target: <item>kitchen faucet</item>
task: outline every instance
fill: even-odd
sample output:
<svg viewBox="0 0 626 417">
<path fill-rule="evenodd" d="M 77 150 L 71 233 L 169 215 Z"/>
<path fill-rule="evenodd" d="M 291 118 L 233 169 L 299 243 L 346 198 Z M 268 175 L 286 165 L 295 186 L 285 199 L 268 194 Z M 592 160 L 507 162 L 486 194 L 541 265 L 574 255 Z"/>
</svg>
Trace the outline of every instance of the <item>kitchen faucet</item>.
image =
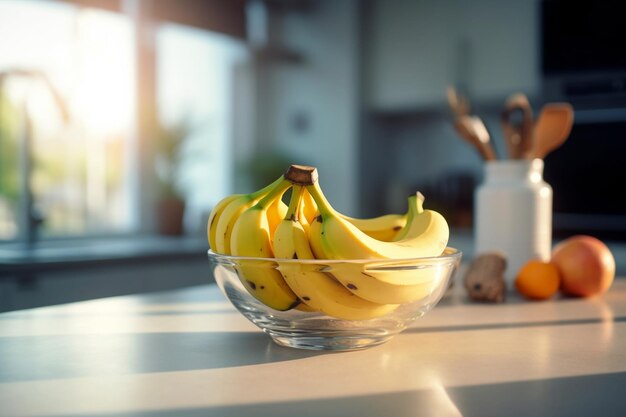
<svg viewBox="0 0 626 417">
<path fill-rule="evenodd" d="M 20 234 L 19 239 L 28 247 L 32 247 L 37 239 L 37 231 L 43 220 L 41 214 L 37 212 L 31 186 L 32 168 L 33 163 L 32 156 L 32 132 L 25 97 L 23 107 L 23 114 L 19 140 L 20 165 L 20 197 L 18 213 L 18 222 Z M 64 122 L 69 124 L 70 116 L 68 107 L 60 94 L 45 74 L 41 71 L 29 69 L 14 68 L 0 71 L 0 97 L 5 82 L 10 78 L 16 77 L 27 78 L 43 82 L 52 96 Z"/>
</svg>

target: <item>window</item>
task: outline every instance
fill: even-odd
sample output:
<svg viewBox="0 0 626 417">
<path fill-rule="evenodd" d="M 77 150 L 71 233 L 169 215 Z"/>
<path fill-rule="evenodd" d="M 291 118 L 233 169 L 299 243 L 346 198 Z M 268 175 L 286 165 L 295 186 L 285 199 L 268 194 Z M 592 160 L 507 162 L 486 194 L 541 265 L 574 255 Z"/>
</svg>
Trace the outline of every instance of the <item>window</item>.
<svg viewBox="0 0 626 417">
<path fill-rule="evenodd" d="M 179 184 L 185 194 L 187 206 L 187 220 L 193 226 L 205 227 L 202 223 L 208 216 L 208 211 L 225 195 L 231 192 L 231 176 L 226 174 L 232 171 L 232 129 L 234 113 L 233 90 L 235 82 L 234 69 L 239 65 L 245 65 L 247 53 L 244 43 L 223 35 L 173 24 L 161 25 L 157 33 L 156 43 L 157 57 L 157 91 L 159 115 L 162 123 L 169 126 L 184 124 L 190 133 L 183 146 L 180 164 L 182 168 L 178 174 Z"/>
<path fill-rule="evenodd" d="M 40 213 L 43 219 L 39 235 L 44 238 L 132 233 L 140 230 L 141 204 L 147 203 L 141 194 L 156 195 L 139 187 L 139 146 L 157 146 L 149 141 L 137 141 L 137 58 L 135 21 L 125 14 L 78 7 L 60 2 L 28 0 L 5 0 L 0 2 L 0 240 L 27 240 L 28 212 Z M 199 231 L 213 205 L 231 190 L 233 118 L 233 95 L 236 67 L 245 64 L 248 56 L 244 43 L 227 36 L 179 25 L 162 23 L 154 26 L 157 81 L 152 96 L 158 99 L 159 123 L 164 126 L 184 125 L 187 132 L 180 154 L 182 159 L 174 177 L 186 200 L 188 229 Z M 32 204 L 26 196 L 28 187 L 33 195 Z"/>
<path fill-rule="evenodd" d="M 44 237 L 127 232 L 136 229 L 135 197 L 129 179 L 135 169 L 132 157 L 135 91 L 133 23 L 123 15 L 89 9 L 82 9 L 58 3 L 34 1 L 2 1 L 0 5 L 0 73 L 3 79 L 0 92 L 0 239 L 17 239 L 24 228 L 24 180 L 29 177 L 34 210 L 40 212 L 44 220 L 41 233 Z M 28 148 L 31 170 L 25 171 L 23 165 L 25 139 L 31 144 Z M 69 119 L 63 119 L 63 107 L 67 112 Z M 55 100 L 54 91 L 61 100 Z"/>
</svg>

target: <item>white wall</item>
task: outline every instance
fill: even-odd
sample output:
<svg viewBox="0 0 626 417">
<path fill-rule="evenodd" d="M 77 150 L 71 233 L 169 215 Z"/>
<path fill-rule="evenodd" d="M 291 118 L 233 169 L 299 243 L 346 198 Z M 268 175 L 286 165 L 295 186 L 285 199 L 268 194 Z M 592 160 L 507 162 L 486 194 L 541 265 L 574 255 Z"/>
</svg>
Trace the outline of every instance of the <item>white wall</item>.
<svg viewBox="0 0 626 417">
<path fill-rule="evenodd" d="M 472 1 L 448 0 L 374 0 L 372 4 L 371 32 L 368 41 L 371 47 L 367 63 L 372 71 L 368 84 L 368 105 L 378 109 L 391 109 L 442 105 L 445 100 L 445 87 L 452 83 L 464 83 L 474 98 L 488 100 L 498 99 L 516 90 L 523 91 L 534 96 L 539 88 L 538 39 L 539 0 L 476 0 Z"/>
<path fill-rule="evenodd" d="M 264 76 L 258 80 L 266 85 L 259 86 L 259 91 L 267 96 L 259 102 L 266 107 L 261 110 L 264 118 L 259 124 L 261 139 L 266 143 L 294 156 L 295 162 L 317 165 L 320 175 L 320 182 L 332 204 L 338 209 L 347 213 L 356 213 L 357 190 L 355 186 L 358 108 L 358 5 L 356 0 L 335 1 L 323 0 L 314 3 L 311 11 L 286 13 L 279 22 L 280 42 L 304 55 L 304 63 L 296 65 L 288 64 L 273 64 L 268 67 Z M 308 119 L 308 128 L 299 130 L 293 126 L 293 118 L 299 114 Z"/>
</svg>

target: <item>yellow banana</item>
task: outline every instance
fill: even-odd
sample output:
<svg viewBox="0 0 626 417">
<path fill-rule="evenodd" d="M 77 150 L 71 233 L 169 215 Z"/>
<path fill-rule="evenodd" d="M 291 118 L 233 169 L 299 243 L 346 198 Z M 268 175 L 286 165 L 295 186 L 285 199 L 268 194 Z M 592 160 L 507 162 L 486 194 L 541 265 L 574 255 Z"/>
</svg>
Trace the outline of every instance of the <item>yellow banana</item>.
<svg viewBox="0 0 626 417">
<path fill-rule="evenodd" d="M 282 199 L 278 198 L 271 204 L 267 211 L 267 216 L 269 227 L 270 233 L 270 237 L 273 237 L 277 227 L 285 216 L 287 212 L 287 205 L 283 203 Z"/>
<path fill-rule="evenodd" d="M 299 298 L 307 305 L 314 309 L 332 317 L 349 320 L 364 320 L 382 316 L 391 312 L 397 308 L 397 304 L 384 305 L 370 302 L 356 296 L 334 279 L 330 274 L 319 271 L 321 265 L 305 263 L 298 263 L 287 261 L 281 263 L 279 259 L 279 269 L 287 283 Z M 299 209 L 305 187 L 297 186 L 293 190 L 290 204 L 286 216 L 279 225 L 274 236 L 273 246 L 276 258 L 289 259 L 314 259 L 305 230 L 299 220 Z"/>
<path fill-rule="evenodd" d="M 319 214 L 317 208 L 317 206 L 310 193 L 305 189 L 302 195 L 302 200 L 300 204 L 302 217 L 301 215 L 300 219 L 301 223 L 304 221 L 308 222 L 309 224 L 313 222 L 314 218 Z"/>
<path fill-rule="evenodd" d="M 212 209 L 207 225 L 207 234 L 208 240 L 210 247 L 213 251 L 216 251 L 216 236 L 217 226 L 219 218 L 227 205 L 234 200 L 242 196 L 239 194 L 234 194 L 224 198 Z"/>
<path fill-rule="evenodd" d="M 399 260 L 390 265 L 388 261 L 377 262 L 373 260 L 366 264 L 360 263 L 332 263 L 332 276 L 347 289 L 361 298 L 378 304 L 400 304 L 418 300 L 429 296 L 436 288 L 440 280 L 445 278 L 445 270 L 433 266 L 424 261 L 424 268 L 418 269 L 412 260 L 405 261 Z M 320 215 L 310 227 L 309 240 L 310 245 L 316 258 L 323 259 L 333 259 L 332 254 L 327 256 L 321 244 L 322 216 Z"/>
<path fill-rule="evenodd" d="M 308 240 L 311 225 L 308 220 L 306 215 L 305 206 L 306 205 L 305 196 L 310 196 L 304 187 L 303 192 L 303 198 L 299 206 L 298 217 L 299 223 L 305 233 L 304 237 Z M 318 311 L 309 306 L 305 303 L 301 303 L 297 308 L 298 310 L 307 311 Z M 316 212 L 313 212 L 313 221 L 315 221 Z M 314 210 L 317 210 L 316 205 Z"/>
<path fill-rule="evenodd" d="M 254 205 L 248 208 L 239 215 L 232 228 L 230 248 L 233 255 L 237 256 L 263 258 L 274 258 L 274 253 L 272 248 L 271 233 L 267 215 L 267 210 L 274 204 L 276 199 L 280 199 L 284 193 L 292 185 L 289 181 L 283 180 Z M 265 264 L 257 260 L 239 259 L 235 267 L 241 282 L 249 292 L 253 296 L 264 304 L 276 310 L 283 311 L 288 310 L 298 305 L 300 301 L 284 280 L 280 272 L 275 269 L 275 262 L 269 261 Z"/>
<path fill-rule="evenodd" d="M 428 297 L 436 288 L 441 279 L 445 279 L 445 268 L 429 265 L 426 261 L 422 269 L 414 260 L 401 261 L 407 259 L 440 255 L 445 249 L 449 233 L 447 224 L 441 215 L 435 212 L 422 209 L 423 196 L 419 194 L 409 198 L 409 209 L 407 223 L 401 232 L 403 239 L 393 242 L 383 242 L 371 238 L 347 221 L 338 216 L 324 197 L 317 183 L 308 188 L 318 205 L 320 214 L 310 228 L 309 239 L 315 255 L 330 259 L 373 259 L 366 264 L 349 262 L 333 264 L 333 276 L 346 288 L 363 299 L 382 304 L 400 304 Z M 375 259 L 396 259 L 392 265 L 387 262 L 376 262 Z"/>
<path fill-rule="evenodd" d="M 388 214 L 383 216 L 367 219 L 355 218 L 344 216 L 343 217 L 360 230 L 372 238 L 382 241 L 388 242 L 394 240 L 399 231 L 404 227 L 407 221 L 407 215 L 395 214 Z"/>
<path fill-rule="evenodd" d="M 272 244 L 274 251 L 275 258 L 281 258 L 288 252 L 293 252 L 288 249 L 286 253 L 283 240 L 285 239 L 285 232 L 286 232 L 284 223 L 291 217 L 292 213 L 288 213 L 288 209 L 278 225 L 273 236 Z M 304 201 L 301 201 L 298 207 L 298 218 L 300 219 L 300 223 L 304 229 L 308 228 L 308 224 L 303 211 L 304 205 Z M 299 303 L 294 309 L 306 312 L 314 312 L 318 311 L 303 302 Z M 296 187 L 292 188 L 292 198 Z"/>
<path fill-rule="evenodd" d="M 322 226 L 323 218 L 320 213 L 309 226 L 307 234 L 312 251 L 316 259 L 331 259 L 325 252 L 323 247 L 321 238 L 323 237 L 322 230 Z"/>
<path fill-rule="evenodd" d="M 308 236 L 310 227 L 310 222 L 307 218 L 305 214 L 305 212 L 303 208 L 303 204 L 301 203 L 299 207 L 298 214 L 299 223 L 301 224 L 307 236 Z M 313 218 L 313 222 L 315 218 L 315 216 L 314 215 Z M 303 195 L 305 194 L 303 191 Z"/>
<path fill-rule="evenodd" d="M 320 232 L 323 236 L 321 240 L 323 251 L 332 259 L 403 259 L 438 256 L 445 250 L 449 236 L 449 229 L 447 223 L 441 214 L 430 210 L 424 210 L 420 213 L 423 196 L 419 195 L 409 197 L 409 211 L 403 239 L 391 242 L 384 242 L 372 238 L 344 219 L 333 209 L 324 196 L 317 182 L 307 187 L 317 204 L 321 215 L 322 225 Z"/>
<path fill-rule="evenodd" d="M 417 301 L 431 296 L 437 289 L 441 288 L 441 280 L 446 279 L 448 271 L 453 265 L 430 265 L 424 264 L 424 269 L 417 269 L 421 266 L 414 263 L 408 264 L 403 267 L 401 263 L 394 265 L 384 264 L 384 265 L 352 263 L 347 262 L 333 265 L 332 275 L 346 288 L 354 294 L 366 300 L 376 303 L 400 304 Z M 412 284 L 410 283 L 422 281 L 422 283 Z"/>
<path fill-rule="evenodd" d="M 228 203 L 224 208 L 216 221 L 215 234 L 215 246 L 212 247 L 214 252 L 227 255 L 231 255 L 231 239 L 232 229 L 239 216 L 248 208 L 254 205 L 270 191 L 284 181 L 283 175 L 275 181 L 262 189 L 252 193 L 244 195 L 240 195 Z"/>
<path fill-rule="evenodd" d="M 397 234 L 405 225 L 407 221 L 407 214 L 390 214 L 366 219 L 349 217 L 340 213 L 336 213 L 340 216 L 354 225 L 360 230 L 369 236 L 375 239 L 385 241 L 391 241 L 397 238 Z M 318 214 L 317 205 L 309 192 L 304 192 L 302 205 L 307 222 L 312 223 Z"/>
<path fill-rule="evenodd" d="M 310 226 L 310 224 L 307 218 L 305 208 L 305 200 L 304 196 L 307 195 L 310 197 L 309 193 L 303 192 L 303 199 L 299 206 L 298 212 L 298 216 L 299 222 L 305 232 L 306 237 L 308 238 Z M 300 303 L 295 309 L 303 311 L 312 312 L 317 311 L 305 303 Z M 315 216 L 315 212 L 313 212 L 313 220 Z M 317 208 L 314 207 L 316 212 Z"/>
</svg>

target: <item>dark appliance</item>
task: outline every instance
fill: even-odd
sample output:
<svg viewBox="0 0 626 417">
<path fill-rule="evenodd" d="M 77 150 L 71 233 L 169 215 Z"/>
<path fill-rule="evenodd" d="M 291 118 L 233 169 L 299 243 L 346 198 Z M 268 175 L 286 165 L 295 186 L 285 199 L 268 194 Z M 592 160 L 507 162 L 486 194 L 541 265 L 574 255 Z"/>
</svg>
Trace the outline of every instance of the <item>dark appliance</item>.
<svg viewBox="0 0 626 417">
<path fill-rule="evenodd" d="M 545 178 L 554 188 L 554 234 L 563 237 L 578 233 L 585 233 L 608 239 L 626 240 L 626 27 L 619 3 L 606 1 L 576 2 L 561 0 L 544 0 L 541 4 L 541 66 L 543 78 L 543 101 L 570 101 L 575 107 L 575 124 L 570 137 L 566 143 L 547 157 L 545 163 Z"/>
</svg>

